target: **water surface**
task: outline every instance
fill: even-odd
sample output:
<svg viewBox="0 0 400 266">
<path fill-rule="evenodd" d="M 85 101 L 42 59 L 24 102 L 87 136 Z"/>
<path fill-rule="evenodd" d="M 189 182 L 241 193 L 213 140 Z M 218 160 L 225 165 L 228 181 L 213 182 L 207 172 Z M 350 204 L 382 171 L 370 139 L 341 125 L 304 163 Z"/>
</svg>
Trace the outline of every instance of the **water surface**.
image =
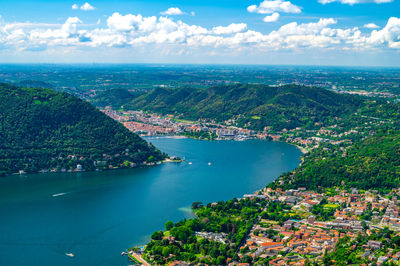
<svg viewBox="0 0 400 266">
<path fill-rule="evenodd" d="M 157 138 L 147 139 L 160 149 L 171 155 L 185 157 L 186 163 L 170 163 L 155 167 L 101 172 L 60 174 L 44 174 L 20 176 L 11 176 L 0 180 L 0 265 L 128 265 L 128 260 L 119 253 L 132 246 L 146 243 L 153 231 L 162 229 L 166 220 L 177 221 L 191 215 L 187 210 L 193 201 L 211 202 L 239 197 L 263 187 L 282 173 L 294 169 L 299 164 L 300 152 L 296 147 L 284 143 L 253 140 L 243 142 L 227 141 L 216 141 L 212 142 L 189 139 Z M 73 253 L 75 257 L 66 256 L 65 253 Z"/>
</svg>

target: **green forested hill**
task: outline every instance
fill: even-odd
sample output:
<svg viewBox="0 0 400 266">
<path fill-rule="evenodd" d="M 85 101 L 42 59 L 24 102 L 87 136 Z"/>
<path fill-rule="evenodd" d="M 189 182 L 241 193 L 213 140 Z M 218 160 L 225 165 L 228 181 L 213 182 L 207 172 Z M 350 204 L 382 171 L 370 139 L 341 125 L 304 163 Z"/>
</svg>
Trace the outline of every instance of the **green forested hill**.
<svg viewBox="0 0 400 266">
<path fill-rule="evenodd" d="M 158 88 L 148 93 L 140 95 L 128 95 L 124 93 L 124 102 L 118 101 L 117 104 L 123 104 L 125 108 L 147 110 L 152 112 L 181 114 L 184 118 L 191 119 L 205 118 L 220 121 L 236 118 L 240 126 L 247 126 L 253 129 L 261 130 L 266 126 L 272 126 L 274 130 L 288 129 L 300 126 L 310 126 L 318 122 L 322 122 L 335 116 L 355 111 L 362 102 L 361 97 L 338 94 L 321 88 L 317 88 L 293 85 L 274 87 L 263 85 L 238 85 L 218 86 L 206 89 L 182 88 L 176 89 Z M 95 99 L 95 103 L 111 103 L 107 100 L 118 92 L 113 91 L 101 94 Z"/>
<path fill-rule="evenodd" d="M 23 170 L 27 172 L 36 172 L 44 169 L 71 170 L 76 168 L 77 164 L 82 165 L 84 169 L 90 170 L 113 167 L 130 166 L 140 164 L 146 161 L 156 161 L 162 159 L 163 155 L 152 146 L 135 134 L 131 133 L 122 125 L 108 117 L 89 104 L 71 95 L 64 93 L 59 93 L 49 89 L 21 88 L 5 84 L 0 84 L 0 174 L 9 174 Z"/>
<path fill-rule="evenodd" d="M 113 89 L 106 91 L 102 91 L 98 92 L 98 96 L 91 100 L 91 103 L 96 106 L 103 107 L 107 106 L 111 106 L 116 109 L 118 109 L 123 105 L 128 103 L 133 99 L 139 96 L 141 94 L 137 93 L 133 93 L 127 90 L 123 89 L 120 89 L 116 88 L 118 89 Z"/>
<path fill-rule="evenodd" d="M 283 186 L 289 188 L 306 187 L 309 189 L 315 189 L 320 186 L 324 187 L 339 186 L 343 184 L 349 187 L 353 187 L 365 189 L 389 189 L 399 187 L 400 181 L 400 132 L 386 132 L 377 135 L 355 144 L 347 151 L 343 153 L 331 152 L 325 152 L 322 147 L 305 158 L 305 162 L 296 171 L 292 176 L 287 175 L 281 176 L 284 182 Z"/>
</svg>

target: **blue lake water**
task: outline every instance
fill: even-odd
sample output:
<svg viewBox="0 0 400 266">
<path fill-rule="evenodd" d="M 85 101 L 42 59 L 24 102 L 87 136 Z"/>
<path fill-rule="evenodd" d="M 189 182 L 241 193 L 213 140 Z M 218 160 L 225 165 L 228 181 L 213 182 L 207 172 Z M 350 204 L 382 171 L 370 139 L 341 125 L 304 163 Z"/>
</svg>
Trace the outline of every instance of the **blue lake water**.
<svg viewBox="0 0 400 266">
<path fill-rule="evenodd" d="M 279 142 L 252 140 L 242 142 L 228 141 L 216 141 L 212 142 L 189 139 L 159 138 L 149 138 L 148 140 L 164 152 L 186 158 L 184 163 L 169 163 L 154 167 L 100 172 L 60 174 L 46 174 L 15 176 L 0 179 L 0 265 L 128 265 L 128 259 L 120 255 L 122 251 L 132 246 L 147 243 L 151 233 L 163 228 L 166 220 L 177 221 L 191 215 L 188 209 L 192 202 L 199 201 L 206 203 L 238 197 L 262 188 L 284 172 L 292 170 L 299 165 L 301 153 L 296 147 Z M 66 253 L 73 253 L 74 257 L 65 256 Z"/>
</svg>

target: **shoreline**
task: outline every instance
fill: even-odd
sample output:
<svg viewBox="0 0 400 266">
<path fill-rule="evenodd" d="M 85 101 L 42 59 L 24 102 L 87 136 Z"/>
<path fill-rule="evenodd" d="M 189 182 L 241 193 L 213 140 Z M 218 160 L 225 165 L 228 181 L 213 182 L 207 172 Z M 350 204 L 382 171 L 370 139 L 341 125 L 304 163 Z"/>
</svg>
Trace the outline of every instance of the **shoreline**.
<svg viewBox="0 0 400 266">
<path fill-rule="evenodd" d="M 112 171 L 116 171 L 126 169 L 136 169 L 157 166 L 166 163 L 175 163 L 184 162 L 185 160 L 180 158 L 177 160 L 171 159 L 171 156 L 161 161 L 158 161 L 153 163 L 138 165 L 134 167 L 126 167 L 111 169 L 92 170 L 72 171 L 43 171 L 43 170 L 36 172 L 11 173 L 6 175 L 0 176 L 0 178 L 6 178 L 10 176 L 28 176 L 38 174 L 52 174 L 56 173 L 60 174 L 70 174 L 83 173 Z M 303 160 L 305 155 L 311 151 L 306 148 L 296 144 L 284 141 L 264 139 L 258 138 L 249 138 L 244 140 L 226 139 L 215 139 L 217 140 L 200 139 L 192 137 L 179 135 L 166 135 L 164 136 L 144 136 L 144 138 L 149 139 L 160 139 L 164 138 L 169 139 L 192 139 L 202 141 L 230 141 L 241 142 L 250 140 L 269 141 L 273 141 L 280 142 L 295 146 L 301 151 L 302 155 L 300 158 L 301 161 L 299 165 L 300 166 Z"/>
<path fill-rule="evenodd" d="M 306 148 L 299 145 L 287 142 L 284 143 L 290 144 L 295 146 L 301 151 L 303 155 L 302 157 L 306 154 L 307 154 L 311 151 Z"/>
<path fill-rule="evenodd" d="M 2 178 L 6 178 L 12 176 L 28 176 L 40 174 L 78 174 L 85 173 L 104 172 L 115 171 L 133 169 L 138 169 L 143 168 L 152 167 L 160 165 L 165 162 L 168 158 L 161 161 L 154 162 L 154 163 L 138 165 L 133 167 L 125 167 L 108 169 L 92 170 L 71 171 L 43 171 L 43 170 L 36 172 L 13 173 L 2 176 L 0 176 L 0 180 Z"/>
<path fill-rule="evenodd" d="M 279 142 L 295 146 L 296 147 L 300 150 L 302 154 L 299 159 L 300 159 L 299 165 L 293 170 L 293 171 L 302 165 L 304 158 L 305 155 L 310 152 L 310 151 L 303 147 L 299 145 L 291 143 L 285 141 L 273 140 L 257 138 L 250 138 L 243 141 L 251 140 L 268 141 L 275 142 Z M 132 247 L 130 247 L 126 250 L 130 250 L 131 254 L 135 254 L 135 258 L 139 255 L 141 259 L 147 263 L 148 263 L 145 259 L 141 257 L 141 253 L 133 251 L 134 248 L 139 247 L 144 247 L 150 242 L 148 242 L 144 244 L 139 244 Z M 276 181 L 280 179 L 281 174 L 274 179 L 274 180 L 262 187 L 253 192 L 246 193 L 242 195 L 242 198 L 245 198 L 245 196 L 250 194 L 255 195 L 262 190 L 271 183 Z M 152 136 L 148 138 L 174 138 L 174 136 Z M 190 137 L 186 136 L 176 136 L 177 138 L 175 139 L 184 139 L 186 138 L 200 140 L 200 139 Z M 128 255 L 128 259 L 132 261 L 132 262 L 136 262 L 127 254 L 125 255 Z M 221 141 L 227 140 L 236 141 L 238 140 L 232 139 L 225 139 Z M 206 138 L 206 141 L 216 141 L 214 140 L 207 140 Z M 226 201 L 230 199 L 227 199 L 223 201 Z M 240 142 L 242 141 L 237 141 Z M 184 161 L 186 160 L 181 160 Z"/>
</svg>

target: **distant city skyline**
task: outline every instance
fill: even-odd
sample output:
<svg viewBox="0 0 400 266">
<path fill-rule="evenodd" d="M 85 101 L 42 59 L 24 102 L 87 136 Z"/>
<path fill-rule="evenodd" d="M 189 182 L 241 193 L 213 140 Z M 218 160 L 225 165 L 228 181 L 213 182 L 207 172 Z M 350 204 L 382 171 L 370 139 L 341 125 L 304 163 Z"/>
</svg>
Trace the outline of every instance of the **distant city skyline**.
<svg viewBox="0 0 400 266">
<path fill-rule="evenodd" d="M 254 0 L 232 1 L 223 0 L 213 1 L 178 0 L 172 1 L 150 0 L 90 1 L 40 0 L 36 1 L 16 0 L 2 3 L 0 7 L 0 63 L 154 63 L 209 64 L 321 65 L 360 66 L 400 66 L 400 7 L 399 0 L 311 0 L 307 1 L 293 0 Z"/>
</svg>

